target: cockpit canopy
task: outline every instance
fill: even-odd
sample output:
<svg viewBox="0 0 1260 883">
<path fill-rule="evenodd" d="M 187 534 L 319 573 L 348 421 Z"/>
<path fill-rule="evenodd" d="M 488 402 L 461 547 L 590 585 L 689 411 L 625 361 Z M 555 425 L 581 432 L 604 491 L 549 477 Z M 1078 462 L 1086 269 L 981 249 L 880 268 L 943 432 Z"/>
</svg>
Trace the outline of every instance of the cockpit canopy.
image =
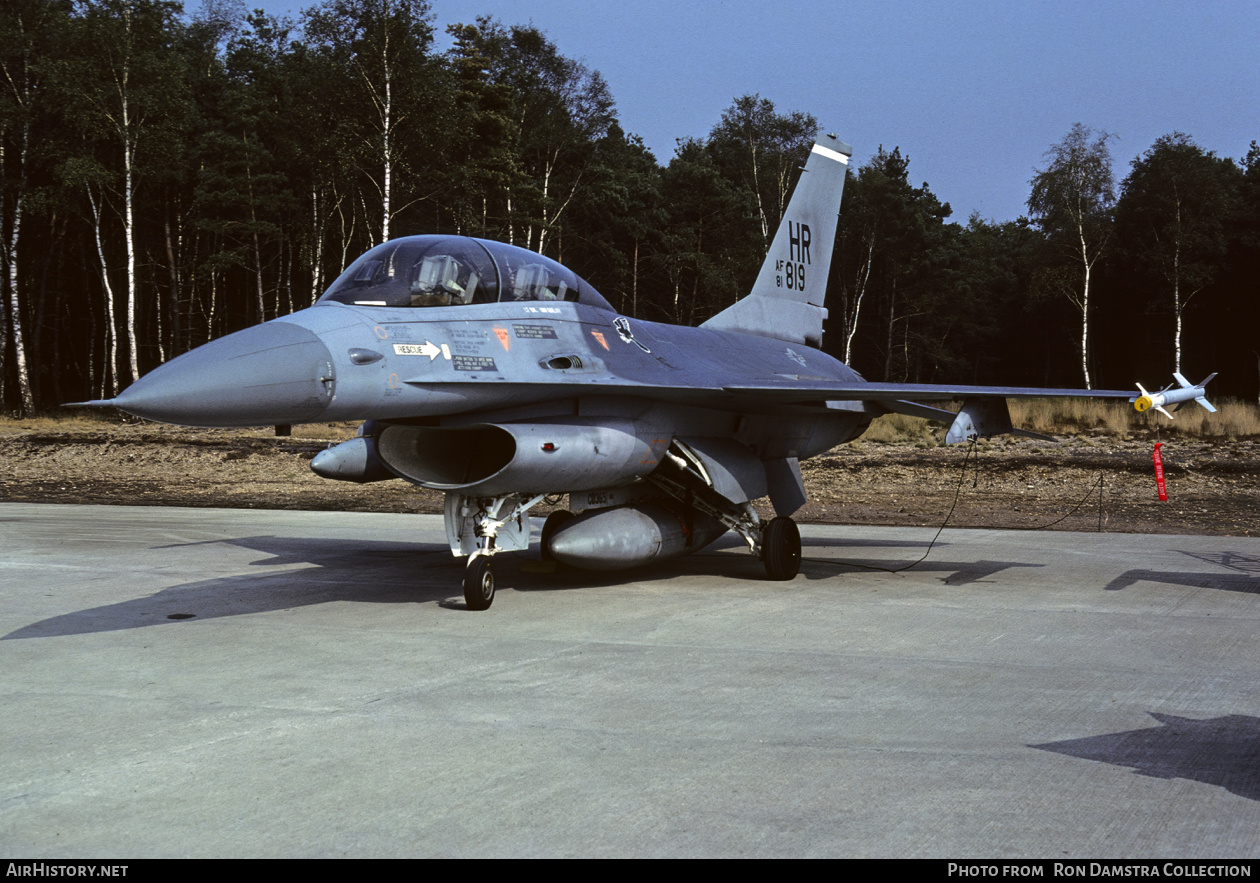
<svg viewBox="0 0 1260 883">
<path fill-rule="evenodd" d="M 364 253 L 330 286 L 319 302 L 391 307 L 422 307 L 529 301 L 551 302 L 560 301 L 579 302 L 612 311 L 611 305 L 584 280 L 554 260 L 518 247 L 490 241 L 457 236 L 423 235 L 391 240 Z"/>
</svg>

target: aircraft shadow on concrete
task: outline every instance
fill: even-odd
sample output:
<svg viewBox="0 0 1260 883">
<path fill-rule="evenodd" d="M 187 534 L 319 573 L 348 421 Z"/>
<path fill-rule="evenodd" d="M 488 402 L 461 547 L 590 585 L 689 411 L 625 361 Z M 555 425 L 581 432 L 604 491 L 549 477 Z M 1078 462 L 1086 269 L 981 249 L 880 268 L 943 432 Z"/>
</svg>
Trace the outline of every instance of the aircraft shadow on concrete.
<svg viewBox="0 0 1260 883">
<path fill-rule="evenodd" d="M 803 559 L 802 572 L 812 578 L 826 578 L 835 574 L 835 569 L 842 568 L 847 570 L 896 572 L 911 575 L 915 574 L 942 573 L 949 574 L 939 578 L 944 585 L 957 586 L 981 582 L 1003 571 L 1013 568 L 1040 568 L 1046 565 L 1017 562 L 981 560 L 962 562 L 938 561 L 930 558 L 913 564 L 909 561 L 824 559 L 813 558 Z"/>
<path fill-rule="evenodd" d="M 1106 591 L 1116 591 L 1126 589 L 1140 582 L 1154 582 L 1196 588 L 1204 588 L 1247 593 L 1260 593 L 1260 556 L 1227 551 L 1204 553 L 1179 551 L 1184 555 L 1234 572 L 1228 573 L 1201 571 L 1161 571 L 1142 569 L 1135 569 L 1124 572 L 1106 585 Z"/>
<path fill-rule="evenodd" d="M 272 571 L 257 574 L 224 576 L 175 586 L 138 598 L 61 615 L 30 624 L 5 635 L 0 640 L 60 636 L 119 630 L 264 612 L 344 600 L 409 603 L 443 600 L 459 592 L 460 568 L 445 544 L 259 536 L 154 548 L 172 550 L 191 545 L 230 544 L 267 554 L 250 565 Z M 314 565 L 293 570 L 295 564 Z"/>
<path fill-rule="evenodd" d="M 774 587 L 790 586 L 791 582 L 767 582 L 763 565 L 747 551 L 747 547 L 739 537 L 727 534 L 697 554 L 652 563 L 629 571 L 606 572 L 563 569 L 544 579 L 525 579 L 516 588 L 528 590 L 561 590 L 604 587 L 629 584 L 649 579 L 667 579 L 673 576 L 708 576 L 723 580 L 761 582 Z M 940 578 L 943 584 L 953 586 L 980 582 L 1009 568 L 1044 567 L 1040 564 L 985 560 L 958 562 L 927 560 L 909 567 L 914 560 L 819 558 L 803 557 L 798 580 L 823 581 L 854 572 L 903 570 L 907 574 L 944 573 L 949 575 Z M 846 545 L 865 548 L 928 548 L 930 541 L 842 541 L 810 540 L 802 545 L 833 548 Z M 938 550 L 946 544 L 936 542 Z"/>
<path fill-rule="evenodd" d="M 933 544 L 928 540 L 895 540 L 861 539 L 811 537 L 802 539 L 802 547 L 815 547 L 838 548 L 848 547 L 869 548 L 920 548 L 925 549 Z M 935 544 L 935 548 L 943 548 L 951 544 L 944 541 L 938 540 Z"/>
<path fill-rule="evenodd" d="M 250 563 L 252 567 L 284 570 L 195 581 L 125 601 L 63 614 L 26 625 L 0 638 L 4 640 L 62 636 L 113 631 L 273 611 L 346 600 L 380 603 L 435 603 L 462 609 L 463 603 L 448 600 L 459 594 L 464 560 L 453 558 L 445 544 L 257 536 L 155 547 L 155 551 L 175 550 L 193 545 L 228 544 L 261 552 L 268 556 Z M 701 554 L 654 563 L 631 571 L 603 572 L 568 570 L 544 574 L 528 572 L 528 556 L 511 553 L 499 557 L 505 566 L 514 559 L 525 567 L 503 567 L 502 589 L 541 590 L 595 589 L 669 577 L 710 576 L 716 579 L 765 582 L 764 570 L 757 558 L 739 552 L 745 545 L 733 536 L 712 546 L 706 553 L 733 550 L 735 554 Z M 1040 566 L 1018 562 L 976 561 L 958 563 L 929 560 L 916 565 L 908 572 L 946 572 L 945 585 L 963 585 L 981 581 L 1008 568 Z M 854 570 L 903 568 L 909 561 L 860 561 L 805 559 L 799 578 L 824 581 Z M 861 546 L 927 547 L 926 541 L 862 541 Z M 777 588 L 791 583 L 766 583 Z"/>
<path fill-rule="evenodd" d="M 931 545 L 930 540 L 907 540 L 810 537 L 802 537 L 802 547 L 841 548 L 846 547 L 869 548 L 916 548 L 925 549 Z M 746 543 L 736 534 L 729 532 L 705 548 L 710 551 L 717 551 L 731 549 L 747 549 Z M 943 548 L 951 544 L 938 540 L 935 544 L 935 548 Z"/>
<path fill-rule="evenodd" d="M 1083 759 L 1130 767 L 1136 774 L 1161 779 L 1181 778 L 1221 787 L 1238 796 L 1255 801 L 1260 800 L 1260 718 L 1246 715 L 1230 715 L 1203 720 L 1149 712 L 1161 726 L 1072 740 L 1027 746 Z"/>
</svg>

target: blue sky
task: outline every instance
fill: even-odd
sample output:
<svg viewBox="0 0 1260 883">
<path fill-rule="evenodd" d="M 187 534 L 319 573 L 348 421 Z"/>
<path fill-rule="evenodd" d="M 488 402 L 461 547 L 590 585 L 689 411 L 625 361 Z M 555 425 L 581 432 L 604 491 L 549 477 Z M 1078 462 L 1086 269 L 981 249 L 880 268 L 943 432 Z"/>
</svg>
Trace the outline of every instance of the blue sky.
<svg viewBox="0 0 1260 883">
<path fill-rule="evenodd" d="M 1127 173 L 1129 163 L 1163 134 L 1180 130 L 1219 155 L 1240 159 L 1260 133 L 1260 0 L 1106 2 L 993 0 L 922 2 L 918 0 L 776 0 L 638 0 L 615 3 L 567 0 L 431 0 L 437 28 L 489 14 L 507 24 L 531 23 L 546 33 L 562 53 L 601 71 L 611 87 L 623 128 L 640 136 L 663 164 L 669 162 L 678 138 L 705 136 L 736 96 L 756 92 L 783 110 L 804 110 L 853 145 L 859 165 L 882 146 L 909 154 L 912 183 L 927 183 L 963 223 L 972 212 L 1000 222 L 1024 213 L 1029 181 L 1050 145 L 1061 139 L 1076 122 L 1113 133 L 1117 181 Z M 262 0 L 269 13 L 294 13 L 312 3 Z"/>
</svg>

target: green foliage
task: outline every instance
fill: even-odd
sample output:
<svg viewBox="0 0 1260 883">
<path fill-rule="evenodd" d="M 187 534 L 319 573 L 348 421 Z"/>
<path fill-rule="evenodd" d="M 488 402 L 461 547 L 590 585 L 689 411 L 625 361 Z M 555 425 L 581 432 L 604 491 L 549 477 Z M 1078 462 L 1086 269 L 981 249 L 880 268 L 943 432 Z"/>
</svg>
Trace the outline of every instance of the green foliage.
<svg viewBox="0 0 1260 883">
<path fill-rule="evenodd" d="M 1112 136 L 1105 131 L 1095 136 L 1090 128 L 1077 122 L 1064 139 L 1046 151 L 1047 166 L 1034 177 L 1028 206 L 1057 258 L 1047 262 L 1042 284 L 1065 295 L 1081 312 L 1080 360 L 1084 384 L 1092 389 L 1090 337 L 1091 302 L 1094 269 L 1111 237 L 1115 189 L 1111 155 L 1107 143 Z M 1068 267 L 1072 268 L 1076 281 L 1069 281 Z"/>
<path fill-rule="evenodd" d="M 1115 189 L 1111 155 L 1107 142 L 1114 136 L 1104 131 L 1095 136 L 1089 127 L 1077 122 L 1065 138 L 1046 152 L 1047 166 L 1034 177 L 1028 206 L 1033 217 L 1047 234 L 1072 240 L 1083 230 L 1095 237 L 1105 237 L 1115 199 Z M 1068 247 L 1075 254 L 1076 244 L 1073 240 Z"/>
<path fill-rule="evenodd" d="M 613 121 L 606 135 L 597 141 L 584 178 L 585 183 L 577 193 L 564 230 L 564 261 L 601 291 L 622 313 L 638 317 L 651 306 L 650 293 L 655 289 L 650 256 L 661 254 L 666 217 L 660 169 L 655 159 L 637 136 L 629 136 Z"/>
<path fill-rule="evenodd" d="M 1217 158 L 1212 152 L 1203 150 L 1182 132 L 1160 137 L 1144 155 L 1134 160 L 1131 171 L 1124 181 L 1116 222 L 1119 245 L 1133 280 L 1151 290 L 1163 289 L 1165 296 L 1152 298 L 1177 310 L 1213 280 L 1221 267 L 1228 243 L 1227 231 L 1240 171 L 1230 160 Z"/>
<path fill-rule="evenodd" d="M 915 189 L 909 181 L 909 159 L 896 147 L 890 153 L 882 147 L 847 183 L 842 206 L 831 278 L 833 301 L 839 301 L 830 311 L 840 319 L 829 330 L 828 349 L 839 357 L 851 361 L 868 375 L 892 381 L 919 378 L 948 358 L 943 345 L 956 318 L 943 283 L 957 257 L 958 228 L 944 223 L 953 210 L 934 195 L 926 184 Z M 868 332 L 858 337 L 859 319 Z"/>
<path fill-rule="evenodd" d="M 723 310 L 749 290 L 766 250 L 768 237 L 779 223 L 792 186 L 812 144 L 818 123 L 810 116 L 799 113 L 779 114 L 772 103 L 753 94 L 737 98 L 705 141 L 690 139 L 681 142 L 673 159 L 663 173 L 661 186 L 666 215 L 661 250 L 653 262 L 663 277 L 664 295 L 653 300 L 647 317 L 695 325 Z"/>
<path fill-rule="evenodd" d="M 480 226 L 489 236 L 560 257 L 563 250 L 556 236 L 591 167 L 597 142 L 605 135 L 615 118 L 612 98 L 602 77 L 581 63 L 562 55 L 540 30 L 522 25 L 507 27 L 485 16 L 474 26 L 455 26 L 448 30 L 458 39 L 452 55 L 462 86 L 460 109 L 468 112 L 462 138 L 475 158 L 461 187 L 459 202 L 466 217 L 474 219 L 480 202 Z"/>
<path fill-rule="evenodd" d="M 775 228 L 786 207 L 791 188 L 808 155 L 819 127 L 814 116 L 802 112 L 778 113 L 772 102 L 757 95 L 746 95 L 736 99 L 710 134 L 706 147 L 727 180 L 738 183 L 753 199 L 760 228 L 763 250 L 768 247 Z"/>
</svg>

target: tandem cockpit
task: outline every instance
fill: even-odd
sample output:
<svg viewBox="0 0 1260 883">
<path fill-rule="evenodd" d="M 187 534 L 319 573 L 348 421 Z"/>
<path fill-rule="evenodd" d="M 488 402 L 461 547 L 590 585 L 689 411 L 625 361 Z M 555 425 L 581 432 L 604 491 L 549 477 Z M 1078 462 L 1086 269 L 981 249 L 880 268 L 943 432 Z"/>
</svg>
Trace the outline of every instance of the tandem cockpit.
<svg viewBox="0 0 1260 883">
<path fill-rule="evenodd" d="M 423 235 L 394 239 L 373 248 L 349 266 L 320 299 L 320 304 L 335 303 L 378 307 L 409 308 L 521 302 L 577 302 L 611 311 L 611 305 L 587 282 L 556 261 L 525 249 L 497 242 L 458 236 Z"/>
</svg>

